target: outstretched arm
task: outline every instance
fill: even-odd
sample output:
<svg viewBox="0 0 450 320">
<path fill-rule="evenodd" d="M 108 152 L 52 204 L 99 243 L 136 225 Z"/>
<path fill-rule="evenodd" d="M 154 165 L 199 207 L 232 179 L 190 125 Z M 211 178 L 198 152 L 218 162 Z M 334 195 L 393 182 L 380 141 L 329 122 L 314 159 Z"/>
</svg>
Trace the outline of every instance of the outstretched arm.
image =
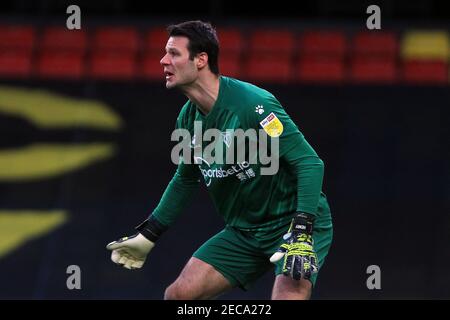
<svg viewBox="0 0 450 320">
<path fill-rule="evenodd" d="M 155 243 L 164 231 L 172 224 L 187 205 L 193 194 L 198 187 L 199 183 L 199 172 L 195 165 L 187 165 L 180 163 L 175 174 L 166 189 L 158 205 L 148 219 L 136 227 L 138 233 L 130 237 L 124 237 L 107 245 L 107 249 L 112 251 L 111 258 L 113 262 L 122 266 L 128 269 L 137 269 L 142 267 L 150 250 L 153 248 Z"/>
<path fill-rule="evenodd" d="M 198 188 L 200 179 L 199 171 L 197 165 L 180 163 L 172 179 L 168 185 L 158 205 L 154 210 L 151 216 L 161 223 L 163 225 L 167 227 L 171 225 L 187 206 L 192 198 L 193 195 Z"/>
<path fill-rule="evenodd" d="M 187 165 L 181 162 L 178 167 L 172 179 L 169 183 L 159 203 L 147 220 L 146 220 L 136 227 L 137 230 L 148 239 L 154 242 L 158 239 L 167 228 L 172 224 L 188 205 L 194 193 L 198 188 L 199 182 L 199 172 L 197 166 L 192 164 Z"/>
</svg>

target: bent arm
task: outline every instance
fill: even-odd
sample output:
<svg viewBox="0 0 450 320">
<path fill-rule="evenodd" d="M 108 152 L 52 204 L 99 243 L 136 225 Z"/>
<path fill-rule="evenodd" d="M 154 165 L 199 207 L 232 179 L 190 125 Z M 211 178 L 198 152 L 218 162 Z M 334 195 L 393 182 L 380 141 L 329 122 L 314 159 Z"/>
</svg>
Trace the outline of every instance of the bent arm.
<svg viewBox="0 0 450 320">
<path fill-rule="evenodd" d="M 296 135 L 291 138 L 298 140 L 291 142 L 294 146 L 283 155 L 283 159 L 287 161 L 297 178 L 297 211 L 311 214 L 317 217 L 317 210 L 321 192 L 324 172 L 324 163 L 318 156 L 314 150 L 304 138 L 300 135 Z"/>
</svg>

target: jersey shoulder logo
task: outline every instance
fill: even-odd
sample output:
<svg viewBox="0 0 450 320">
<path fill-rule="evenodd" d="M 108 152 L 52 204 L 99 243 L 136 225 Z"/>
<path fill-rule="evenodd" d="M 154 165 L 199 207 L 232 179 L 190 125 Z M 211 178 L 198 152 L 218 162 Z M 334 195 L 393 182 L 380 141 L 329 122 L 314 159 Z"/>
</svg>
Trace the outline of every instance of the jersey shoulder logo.
<svg viewBox="0 0 450 320">
<path fill-rule="evenodd" d="M 255 112 L 261 115 L 262 114 L 264 113 L 264 109 L 263 105 L 257 105 L 255 108 Z"/>
<path fill-rule="evenodd" d="M 283 125 L 276 115 L 272 112 L 265 118 L 260 122 L 260 125 L 269 136 L 274 138 L 279 137 L 282 133 L 284 128 Z"/>
</svg>

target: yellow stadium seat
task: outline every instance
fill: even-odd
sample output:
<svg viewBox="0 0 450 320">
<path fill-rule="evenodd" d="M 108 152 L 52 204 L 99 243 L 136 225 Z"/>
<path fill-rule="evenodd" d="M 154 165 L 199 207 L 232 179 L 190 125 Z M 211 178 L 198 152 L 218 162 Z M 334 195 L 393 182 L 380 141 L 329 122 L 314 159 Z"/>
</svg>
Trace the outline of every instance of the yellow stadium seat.
<svg viewBox="0 0 450 320">
<path fill-rule="evenodd" d="M 450 56 L 449 34 L 444 31 L 412 31 L 406 33 L 403 37 L 401 45 L 401 54 L 404 59 L 425 60 L 448 60 Z"/>
</svg>

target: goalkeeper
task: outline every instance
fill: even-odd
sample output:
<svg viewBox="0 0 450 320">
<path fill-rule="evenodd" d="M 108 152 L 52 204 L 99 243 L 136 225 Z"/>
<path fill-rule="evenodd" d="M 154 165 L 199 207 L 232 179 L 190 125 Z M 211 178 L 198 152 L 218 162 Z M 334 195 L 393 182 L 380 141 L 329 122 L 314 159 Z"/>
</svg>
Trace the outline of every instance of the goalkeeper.
<svg viewBox="0 0 450 320">
<path fill-rule="evenodd" d="M 136 228 L 138 232 L 132 236 L 122 238 L 107 245 L 112 261 L 129 269 L 141 268 L 151 250 L 165 230 L 172 224 L 187 205 L 198 187 L 202 175 L 214 204 L 226 223 L 225 228 L 206 242 L 195 252 L 178 277 L 165 291 L 164 299 L 211 299 L 235 287 L 246 289 L 256 280 L 275 265 L 275 280 L 272 292 L 272 299 L 308 299 L 331 244 L 332 238 L 332 223 L 330 211 L 325 195 L 321 192 L 324 168 L 323 163 L 287 114 L 279 102 L 272 94 L 251 84 L 220 75 L 218 64 L 219 45 L 215 31 L 210 24 L 199 21 L 190 21 L 168 27 L 169 38 L 166 47 L 166 53 L 160 62 L 164 69 L 167 89 L 177 88 L 189 98 L 177 118 L 177 128 L 187 129 L 193 135 L 195 121 L 201 121 L 203 131 L 214 128 L 224 132 L 231 129 L 263 130 L 267 136 L 278 139 L 279 151 L 279 168 L 275 175 L 261 175 L 261 163 L 222 164 L 199 161 L 192 163 L 181 161 L 160 202 L 149 217 Z M 228 147 L 228 141 L 224 138 L 221 142 Z"/>
</svg>

